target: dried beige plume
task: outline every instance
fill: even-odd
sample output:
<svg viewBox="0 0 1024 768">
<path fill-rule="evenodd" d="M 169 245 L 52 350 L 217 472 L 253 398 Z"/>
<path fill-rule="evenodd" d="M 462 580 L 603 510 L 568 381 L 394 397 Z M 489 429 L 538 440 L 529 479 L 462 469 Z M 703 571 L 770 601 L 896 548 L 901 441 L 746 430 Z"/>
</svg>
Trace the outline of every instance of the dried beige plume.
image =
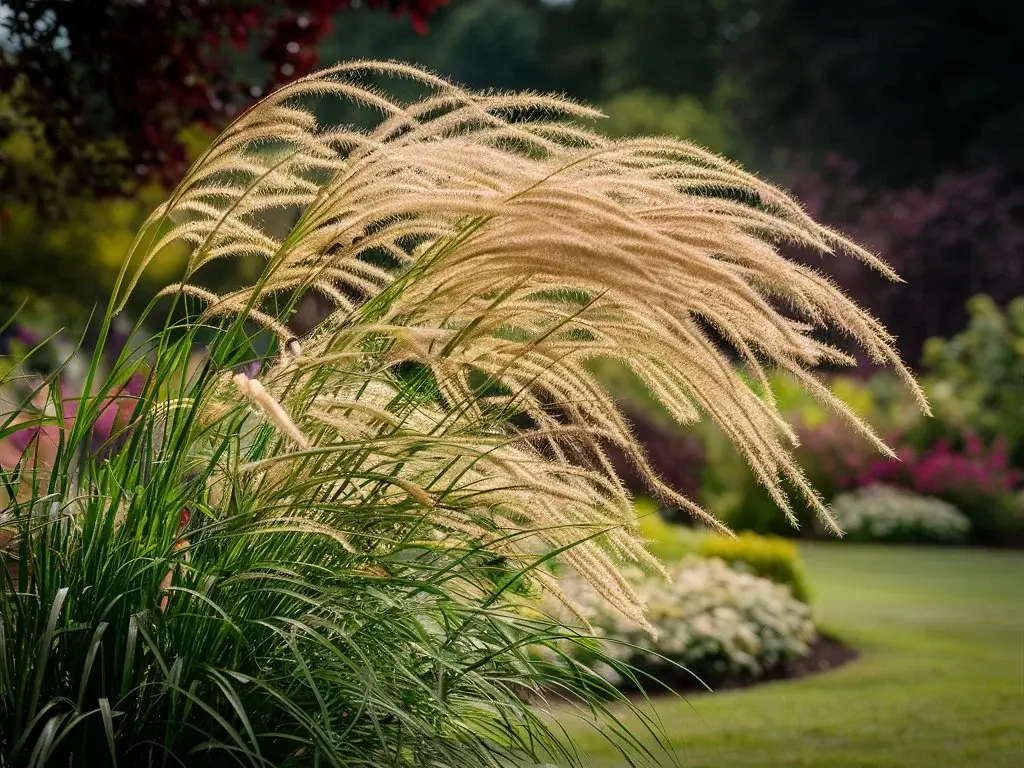
<svg viewBox="0 0 1024 768">
<path fill-rule="evenodd" d="M 815 339 L 815 328 L 840 328 L 876 361 L 894 366 L 927 410 L 925 399 L 882 326 L 818 272 L 780 256 L 779 245 L 790 243 L 859 259 L 889 278 L 897 278 L 879 259 L 809 218 L 788 195 L 719 157 L 687 142 L 664 139 L 607 140 L 581 125 L 599 113 L 561 98 L 538 94 L 470 93 L 428 73 L 398 63 L 352 62 L 292 82 L 239 116 L 197 162 L 165 205 L 155 212 L 135 249 L 144 267 L 172 242 L 183 241 L 193 248 L 185 281 L 166 290 L 196 296 L 208 305 L 202 320 L 243 313 L 278 336 L 287 354 L 255 384 L 243 380 L 238 387 L 289 439 L 278 458 L 247 469 L 266 479 L 300 445 L 302 489 L 321 481 L 358 498 L 373 484 L 390 484 L 389 498 L 421 502 L 444 535 L 500 540 L 510 556 L 524 560 L 590 536 L 560 556 L 621 610 L 643 623 L 643 607 L 619 570 L 624 561 L 655 566 L 639 536 L 629 498 L 605 454 L 612 445 L 632 455 L 654 493 L 717 527 L 714 517 L 658 480 L 609 393 L 585 366 L 594 359 L 613 359 L 632 369 L 679 424 L 710 417 L 729 435 L 783 510 L 790 511 L 782 482 L 794 485 L 830 528 L 836 525 L 792 458 L 793 435 L 769 394 L 768 371 L 777 368 L 795 376 L 884 452 L 882 441 L 809 372 L 821 362 L 853 364 L 852 355 Z M 321 128 L 304 103 L 312 97 L 346 99 L 383 115 L 374 129 Z M 209 263 L 224 258 L 257 260 L 265 265 L 260 281 L 215 296 L 194 283 Z M 335 310 L 299 344 L 292 344 L 281 306 L 311 290 L 327 298 Z M 405 104 L 365 84 L 373 79 L 400 78 L 419 85 L 422 97 Z M 399 377 L 409 366 L 429 374 L 430 397 L 410 398 Z M 274 210 L 299 211 L 295 225 L 281 237 L 262 224 Z M 345 458 L 348 476 L 316 469 L 315 457 Z M 306 501 L 303 514 L 327 525 L 338 512 Z M 740 374 L 744 367 L 768 394 L 757 394 Z"/>
</svg>

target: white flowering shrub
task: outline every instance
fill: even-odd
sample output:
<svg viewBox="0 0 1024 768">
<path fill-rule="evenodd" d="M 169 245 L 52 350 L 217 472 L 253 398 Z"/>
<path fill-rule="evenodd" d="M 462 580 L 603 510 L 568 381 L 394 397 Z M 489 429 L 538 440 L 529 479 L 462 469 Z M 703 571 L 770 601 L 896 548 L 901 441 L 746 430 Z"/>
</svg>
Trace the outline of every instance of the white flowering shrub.
<svg viewBox="0 0 1024 768">
<path fill-rule="evenodd" d="M 679 676 L 679 664 L 706 682 L 758 678 L 791 660 L 806 656 L 815 633 L 809 606 L 793 597 L 788 587 L 734 569 L 720 559 L 690 557 L 672 567 L 670 582 L 656 575 L 640 581 L 639 593 L 647 602 L 649 619 L 658 632 L 655 638 L 597 600 L 582 580 L 565 576 L 560 585 L 591 620 L 595 634 L 606 639 L 602 649 L 606 658 L 625 663 L 661 679 L 668 675 Z M 608 663 L 589 659 L 596 669 L 614 682 L 622 682 L 621 676 Z"/>
<path fill-rule="evenodd" d="M 966 540 L 970 527 L 970 520 L 953 505 L 937 498 L 922 496 L 907 490 L 881 485 L 877 485 L 838 495 L 833 502 L 832 512 L 850 540 L 916 543 L 961 543 Z"/>
</svg>

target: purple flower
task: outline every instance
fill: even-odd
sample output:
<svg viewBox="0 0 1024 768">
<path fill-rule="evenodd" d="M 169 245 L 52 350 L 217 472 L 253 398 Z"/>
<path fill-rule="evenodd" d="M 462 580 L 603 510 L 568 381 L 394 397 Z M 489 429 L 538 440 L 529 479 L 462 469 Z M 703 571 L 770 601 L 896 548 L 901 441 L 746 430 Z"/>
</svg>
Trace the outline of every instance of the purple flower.
<svg viewBox="0 0 1024 768">
<path fill-rule="evenodd" d="M 24 325 L 19 323 L 13 323 L 0 334 L 0 353 L 7 353 L 10 349 L 10 343 L 14 342 L 30 348 L 34 347 L 38 344 L 40 340 L 39 336 Z"/>
</svg>

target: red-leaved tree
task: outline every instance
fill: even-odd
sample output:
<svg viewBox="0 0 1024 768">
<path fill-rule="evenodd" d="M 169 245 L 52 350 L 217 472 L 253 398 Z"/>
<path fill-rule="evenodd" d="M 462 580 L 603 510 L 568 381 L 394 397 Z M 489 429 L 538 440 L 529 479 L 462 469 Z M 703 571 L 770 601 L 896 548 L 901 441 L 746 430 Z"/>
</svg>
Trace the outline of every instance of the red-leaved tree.
<svg viewBox="0 0 1024 768">
<path fill-rule="evenodd" d="M 317 65 L 317 44 L 332 30 L 332 20 L 341 9 L 378 8 L 409 16 L 418 30 L 425 30 L 425 18 L 448 0 L 78 0 L 60 3 L 41 3 L 34 0 L 8 0 L 0 17 L 0 93 L 13 94 L 15 113 L 32 118 L 42 125 L 56 166 L 60 168 L 61 190 L 47 189 L 45 184 L 21 184 L 0 170 L 0 182 L 9 194 L 43 196 L 70 190 L 101 193 L 122 192 L 134 180 L 176 181 L 185 169 L 186 153 L 180 134 L 184 127 L 198 124 L 216 128 L 271 87 L 310 72 Z M 0 116 L 0 142 L 19 128 L 19 119 Z"/>
<path fill-rule="evenodd" d="M 811 264 L 833 276 L 857 301 L 871 309 L 897 337 L 902 354 L 913 364 L 919 362 L 924 341 L 933 336 L 948 337 L 961 330 L 967 321 L 966 302 L 972 295 L 988 294 L 1001 305 L 1024 292 L 1024 191 L 1007 183 L 998 169 L 988 168 L 939 174 L 931 184 L 897 189 L 873 191 L 859 182 L 859 166 L 836 155 L 826 155 L 819 170 L 792 168 L 786 182 L 814 217 L 824 220 L 884 257 L 907 282 L 891 283 L 852 260 L 812 258 Z"/>
</svg>

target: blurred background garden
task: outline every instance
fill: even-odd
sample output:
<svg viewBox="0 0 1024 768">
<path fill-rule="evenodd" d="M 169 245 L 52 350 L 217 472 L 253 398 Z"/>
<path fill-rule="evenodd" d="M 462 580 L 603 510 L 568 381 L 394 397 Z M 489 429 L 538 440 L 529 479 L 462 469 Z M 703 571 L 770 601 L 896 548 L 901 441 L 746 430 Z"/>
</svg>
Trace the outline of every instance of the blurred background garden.
<svg viewBox="0 0 1024 768">
<path fill-rule="evenodd" d="M 609 116 L 596 127 L 614 136 L 671 135 L 709 147 L 793 192 L 814 216 L 882 255 L 906 282 L 889 282 L 856 262 L 790 252 L 825 272 L 886 325 L 923 383 L 935 414 L 922 417 L 895 376 L 864 360 L 856 372 L 825 371 L 825 383 L 880 432 L 898 458 L 884 457 L 791 380 L 773 380 L 774 395 L 799 436 L 798 458 L 847 533 L 838 543 L 803 509 L 787 521 L 723 434 L 710 424 L 679 428 L 628 373 L 609 363 L 600 370 L 664 478 L 743 535 L 732 542 L 694 528 L 686 513 L 650 502 L 636 477 L 637 506 L 655 551 L 677 575 L 672 585 L 651 582 L 648 596 L 661 639 L 633 636 L 610 615 L 598 628 L 688 666 L 717 691 L 707 696 L 689 679 L 672 679 L 688 700 L 658 696 L 655 706 L 683 766 L 1024 766 L 1024 152 L 1024 5 L 1016 2 L 767 0 L 281 0 L 16 0 L 0 3 L 0 364 L 11 369 L 42 343 L 48 354 L 31 356 L 38 376 L 66 363 L 60 385 L 73 392 L 101 311 L 138 225 L 224 125 L 266 91 L 316 68 L 354 57 L 416 62 L 471 87 L 559 92 L 598 106 Z M 181 266 L 165 258 L 136 295 L 142 306 Z M 0 462 L 19 455 L 25 437 L 15 433 L 0 441 Z M 619 765 L 618 758 L 580 736 L 595 765 Z M 665 678 L 667 669 L 632 650 L 622 658 Z M 299 330 L 318 315 L 313 299 L 294 319 Z M 365 114 L 321 113 L 325 122 L 360 122 Z M 623 475 L 632 477 L 627 457 L 616 457 Z"/>
</svg>

